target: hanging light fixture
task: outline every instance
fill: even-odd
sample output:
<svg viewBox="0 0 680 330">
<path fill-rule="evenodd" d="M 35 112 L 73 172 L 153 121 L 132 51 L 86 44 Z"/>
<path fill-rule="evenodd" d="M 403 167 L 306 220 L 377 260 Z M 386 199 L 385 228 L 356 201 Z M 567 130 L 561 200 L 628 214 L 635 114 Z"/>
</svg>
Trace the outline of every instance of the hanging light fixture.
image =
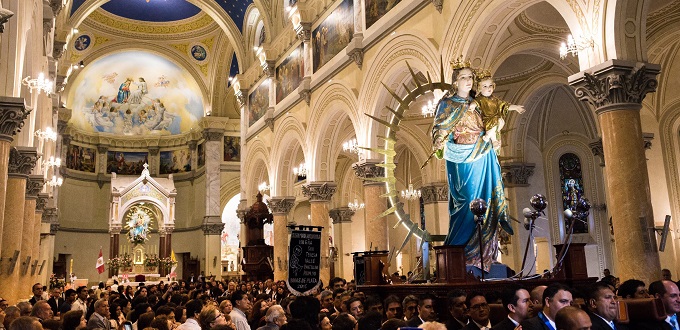
<svg viewBox="0 0 680 330">
<path fill-rule="evenodd" d="M 53 82 L 50 80 L 45 78 L 44 74 L 41 72 L 37 78 L 33 78 L 32 80 L 30 76 L 25 77 L 22 81 L 22 85 L 28 86 L 31 94 L 35 89 L 38 93 L 43 92 L 48 95 L 52 93 L 53 89 Z"/>
<path fill-rule="evenodd" d="M 364 203 L 358 203 L 358 201 L 355 197 L 354 202 L 350 202 L 348 203 L 348 207 L 354 212 L 355 212 L 366 207 Z"/>
<path fill-rule="evenodd" d="M 262 182 L 259 186 L 258 184 L 258 189 L 260 193 L 267 191 L 269 191 L 271 187 L 266 182 Z"/>
<path fill-rule="evenodd" d="M 360 151 L 356 137 L 351 139 L 343 143 L 343 151 L 345 151 L 351 153 L 359 154 L 361 152 Z"/>
<path fill-rule="evenodd" d="M 298 167 L 294 168 L 293 169 L 294 174 L 298 177 L 301 178 L 306 178 L 307 174 L 307 170 L 304 162 L 301 162 Z"/>
<path fill-rule="evenodd" d="M 421 191 L 418 189 L 414 189 L 414 187 L 412 183 L 411 182 L 411 170 L 410 172 L 411 166 L 410 167 L 411 161 L 411 155 L 409 152 L 407 159 L 407 168 L 408 182 L 409 182 L 407 190 L 402 190 L 401 193 L 401 197 L 410 201 L 412 201 L 416 199 L 421 197 Z"/>
<path fill-rule="evenodd" d="M 560 58 L 564 60 L 568 55 L 577 56 L 579 51 L 583 50 L 589 47 L 594 49 L 594 40 L 592 36 L 578 36 L 574 37 L 568 34 L 567 43 L 562 43 L 560 49 Z"/>
</svg>

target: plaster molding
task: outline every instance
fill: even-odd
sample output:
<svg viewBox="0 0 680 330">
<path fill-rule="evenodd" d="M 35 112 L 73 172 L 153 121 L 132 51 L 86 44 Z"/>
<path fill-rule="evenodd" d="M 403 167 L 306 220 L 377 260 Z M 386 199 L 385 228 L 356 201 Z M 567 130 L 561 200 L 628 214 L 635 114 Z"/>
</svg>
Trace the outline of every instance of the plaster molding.
<svg viewBox="0 0 680 330">
<path fill-rule="evenodd" d="M 333 182 L 327 182 L 320 181 L 316 182 L 312 182 L 306 185 L 302 185 L 302 192 L 305 197 L 309 198 L 310 202 L 330 202 L 333 195 L 337 189 L 337 184 Z"/>
<path fill-rule="evenodd" d="M 31 108 L 26 106 L 24 98 L 4 97 L 0 97 L 0 140 L 9 141 L 9 142 L 13 141 L 13 136 L 20 131 L 24 125 L 24 121 L 31 112 Z"/>
<path fill-rule="evenodd" d="M 295 203 L 295 197 L 286 196 L 288 197 L 271 197 L 268 201 L 268 205 L 273 215 L 278 216 L 286 216 L 292 209 Z"/>
<path fill-rule="evenodd" d="M 35 148 L 27 147 L 12 147 L 10 151 L 8 167 L 8 175 L 11 177 L 16 177 L 23 178 L 27 179 L 29 175 L 32 171 L 36 164 L 38 159 L 37 152 Z"/>
<path fill-rule="evenodd" d="M 344 223 L 351 223 L 352 221 L 352 217 L 355 213 L 355 211 L 353 211 L 348 207 L 341 207 L 339 208 L 331 209 L 329 212 L 329 216 L 331 217 L 332 221 L 333 224 Z"/>
<path fill-rule="evenodd" d="M 503 175 L 504 183 L 508 188 L 513 187 L 524 187 L 529 186 L 529 178 L 534 174 L 535 164 L 533 163 L 526 163 L 514 162 L 512 163 L 502 164 L 501 167 Z"/>
<path fill-rule="evenodd" d="M 444 202 L 448 201 L 449 193 L 449 185 L 445 182 L 436 182 L 438 183 L 433 183 L 420 187 L 421 195 L 423 199 L 423 204 L 430 204 L 435 203 Z"/>
</svg>

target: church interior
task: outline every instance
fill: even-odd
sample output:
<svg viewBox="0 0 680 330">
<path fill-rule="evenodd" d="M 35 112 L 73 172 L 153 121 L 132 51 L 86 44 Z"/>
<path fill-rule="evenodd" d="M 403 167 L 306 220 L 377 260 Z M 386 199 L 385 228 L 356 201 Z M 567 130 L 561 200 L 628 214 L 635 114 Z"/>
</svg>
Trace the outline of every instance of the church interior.
<svg viewBox="0 0 680 330">
<path fill-rule="evenodd" d="M 449 227 L 449 190 L 444 160 L 431 159 L 433 114 L 446 90 L 433 89 L 404 100 L 416 86 L 436 83 L 451 84 L 452 62 L 462 57 L 477 69 L 490 70 L 496 85 L 494 95 L 527 111 L 509 113 L 500 134 L 498 154 L 513 235 L 499 234 L 498 261 L 519 273 L 540 274 L 557 264 L 553 244 L 583 243 L 588 277 L 601 277 L 605 268 L 621 279 L 657 280 L 663 267 L 680 274 L 680 100 L 679 89 L 680 55 L 680 2 L 671 0 L 17 0 L 0 1 L 0 283 L 20 283 L 0 286 L 1 297 L 28 297 L 32 282 L 48 283 L 51 276 L 84 279 L 92 285 L 119 274 L 128 267 L 141 271 L 145 260 L 172 260 L 177 278 L 200 274 L 239 279 L 255 257 L 245 255 L 248 213 L 261 197 L 271 215 L 260 234 L 274 254 L 256 262 L 270 266 L 275 280 L 287 278 L 289 226 L 322 226 L 320 278 L 326 284 L 332 277 L 354 278 L 353 253 L 379 250 L 389 254 L 388 273 L 431 275 L 435 272 L 434 250 Z M 591 201 L 590 215 L 569 229 L 564 214 L 572 192 Z M 535 194 L 545 195 L 547 206 L 531 233 L 525 228 L 523 210 Z M 129 258 L 128 264 L 99 274 L 95 265 L 100 250 L 106 260 Z M 390 126 L 400 106 L 399 124 Z M 388 155 L 396 166 L 384 166 Z M 385 212 L 399 205 L 400 213 Z"/>
</svg>

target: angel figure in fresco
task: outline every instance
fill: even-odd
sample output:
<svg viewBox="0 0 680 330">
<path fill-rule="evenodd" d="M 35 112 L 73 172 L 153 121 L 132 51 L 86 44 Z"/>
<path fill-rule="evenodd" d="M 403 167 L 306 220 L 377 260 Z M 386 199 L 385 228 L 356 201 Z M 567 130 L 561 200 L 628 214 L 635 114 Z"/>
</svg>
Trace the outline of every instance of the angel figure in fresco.
<svg viewBox="0 0 680 330">
<path fill-rule="evenodd" d="M 158 124 L 152 128 L 154 129 L 152 130 L 161 130 L 166 129 L 171 125 L 175 115 L 167 111 L 164 106 L 162 102 L 161 104 L 160 102 L 157 116 L 160 120 Z"/>
</svg>

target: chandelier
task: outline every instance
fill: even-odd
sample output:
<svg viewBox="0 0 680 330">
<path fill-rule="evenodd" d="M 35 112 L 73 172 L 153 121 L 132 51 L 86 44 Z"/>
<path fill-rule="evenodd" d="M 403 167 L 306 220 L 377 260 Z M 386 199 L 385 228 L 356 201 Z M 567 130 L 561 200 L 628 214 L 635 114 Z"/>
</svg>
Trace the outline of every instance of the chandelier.
<svg viewBox="0 0 680 330">
<path fill-rule="evenodd" d="M 51 180 L 46 182 L 47 185 L 51 187 L 60 186 L 63 184 L 63 180 L 62 178 L 58 178 L 55 176 L 57 175 L 53 176 Z"/>
<path fill-rule="evenodd" d="M 421 197 L 421 191 L 414 188 L 412 183 L 409 183 L 408 188 L 407 190 L 402 190 L 401 193 L 401 197 L 411 201 Z"/>
<path fill-rule="evenodd" d="M 427 105 L 423 106 L 421 112 L 424 117 L 429 117 L 434 116 L 436 108 L 436 106 L 438 102 L 437 100 L 432 100 L 428 101 Z"/>
<path fill-rule="evenodd" d="M 350 153 L 354 153 L 358 155 L 360 151 L 356 138 L 353 138 L 343 143 L 343 151 L 349 152 Z"/>
<path fill-rule="evenodd" d="M 46 167 L 60 167 L 61 165 L 61 160 L 60 158 L 56 158 L 53 156 L 52 156 L 48 159 L 50 160 L 43 161 L 43 166 Z"/>
<path fill-rule="evenodd" d="M 258 189 L 261 193 L 265 191 L 269 191 L 271 187 L 266 182 L 262 182 L 262 183 L 258 185 Z"/>
<path fill-rule="evenodd" d="M 301 178 L 306 178 L 307 174 L 307 170 L 305 165 L 304 162 L 301 162 L 298 167 L 294 168 L 293 169 L 293 173 L 297 176 Z"/>
<path fill-rule="evenodd" d="M 38 77 L 33 79 L 29 76 L 25 77 L 22 81 L 22 85 L 28 86 L 31 94 L 35 89 L 39 93 L 44 91 L 48 95 L 52 93 L 53 89 L 53 82 L 50 80 L 45 78 L 44 74 L 41 72 Z"/>
<path fill-rule="evenodd" d="M 35 136 L 39 138 L 41 140 L 49 140 L 56 141 L 57 137 L 57 133 L 50 127 L 47 127 L 44 132 L 40 129 L 39 129 L 35 132 Z"/>
<path fill-rule="evenodd" d="M 585 49 L 589 47 L 592 48 L 594 47 L 594 39 L 588 35 L 588 37 L 580 36 L 573 37 L 572 35 L 568 35 L 567 43 L 562 43 L 560 49 L 560 58 L 564 59 L 570 54 L 573 56 L 578 56 L 578 52 Z"/>
<path fill-rule="evenodd" d="M 353 212 L 357 212 L 356 211 L 364 208 L 366 204 L 362 203 L 358 203 L 358 201 L 355 197 L 354 202 L 350 202 L 349 201 L 348 206 Z"/>
</svg>

